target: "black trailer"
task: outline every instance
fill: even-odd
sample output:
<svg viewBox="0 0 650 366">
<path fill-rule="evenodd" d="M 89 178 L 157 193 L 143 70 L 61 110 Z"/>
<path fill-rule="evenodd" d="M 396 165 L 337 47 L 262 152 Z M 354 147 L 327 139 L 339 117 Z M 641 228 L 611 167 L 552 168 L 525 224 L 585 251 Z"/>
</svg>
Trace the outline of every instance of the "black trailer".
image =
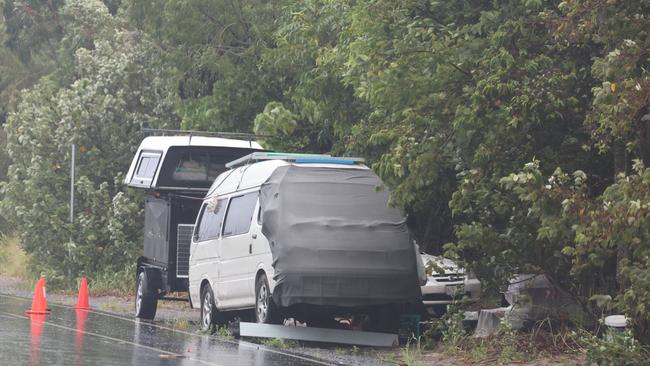
<svg viewBox="0 0 650 366">
<path fill-rule="evenodd" d="M 217 176 L 226 169 L 225 164 L 255 151 L 262 151 L 261 146 L 254 141 L 208 136 L 150 136 L 143 140 L 134 157 L 124 182 L 129 186 L 145 190 L 144 252 L 137 262 L 135 315 L 140 318 L 154 319 L 158 300 L 171 292 L 188 292 L 189 249 L 194 224 L 204 196 Z"/>
</svg>

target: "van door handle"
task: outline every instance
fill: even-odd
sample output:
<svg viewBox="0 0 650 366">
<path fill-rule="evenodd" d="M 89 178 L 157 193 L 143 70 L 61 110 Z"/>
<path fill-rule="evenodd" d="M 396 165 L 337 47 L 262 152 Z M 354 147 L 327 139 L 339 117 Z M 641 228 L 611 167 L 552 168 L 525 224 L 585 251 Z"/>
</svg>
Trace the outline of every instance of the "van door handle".
<svg viewBox="0 0 650 366">
<path fill-rule="evenodd" d="M 255 239 L 257 238 L 257 234 L 252 234 L 252 238 Z"/>
<path fill-rule="evenodd" d="M 252 243 L 250 243 L 249 246 L 249 254 L 252 254 Z"/>
</svg>

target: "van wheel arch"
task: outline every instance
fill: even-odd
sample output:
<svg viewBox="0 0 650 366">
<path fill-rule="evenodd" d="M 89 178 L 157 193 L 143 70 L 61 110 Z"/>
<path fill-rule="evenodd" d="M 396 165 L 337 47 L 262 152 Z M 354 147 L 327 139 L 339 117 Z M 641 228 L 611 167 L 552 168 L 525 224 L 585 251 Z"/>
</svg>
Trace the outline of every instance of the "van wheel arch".
<svg viewBox="0 0 650 366">
<path fill-rule="evenodd" d="M 199 297 L 200 296 L 202 295 L 204 290 L 206 286 L 211 286 L 209 281 L 207 279 L 203 279 L 200 285 Z M 214 292 L 214 289 L 213 290 Z"/>
<path fill-rule="evenodd" d="M 267 278 L 267 282 L 269 282 L 269 276 L 263 268 L 259 268 L 256 273 L 255 280 L 254 284 L 257 284 L 258 281 L 261 276 L 263 275 Z M 271 293 L 272 296 L 272 292 L 270 287 L 270 283 L 268 283 L 269 287 L 269 290 Z"/>
<path fill-rule="evenodd" d="M 265 275 L 268 279 L 268 276 L 265 271 L 261 268 L 257 271 L 255 278 L 255 282 L 256 284 L 261 275 Z"/>
</svg>

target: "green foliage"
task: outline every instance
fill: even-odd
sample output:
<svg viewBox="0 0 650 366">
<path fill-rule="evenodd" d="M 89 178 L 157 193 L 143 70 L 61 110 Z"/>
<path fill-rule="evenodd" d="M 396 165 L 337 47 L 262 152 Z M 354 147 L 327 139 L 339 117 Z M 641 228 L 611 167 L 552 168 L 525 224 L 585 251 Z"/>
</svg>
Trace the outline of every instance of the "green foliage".
<svg viewBox="0 0 650 366">
<path fill-rule="evenodd" d="M 422 356 L 421 344 L 419 339 L 409 339 L 404 347 L 400 351 L 400 356 L 402 363 L 408 365 L 417 366 L 424 365 L 417 360 Z"/>
<path fill-rule="evenodd" d="M 0 36 L 0 122 L 5 121 L 6 142 L 0 137 L 0 187 L 0 213 L 20 235 L 25 249 L 56 278 L 96 270 L 119 272 L 139 252 L 141 198 L 119 183 L 144 126 L 211 130 L 252 131 L 266 135 L 262 142 L 269 148 L 363 156 L 391 190 L 391 204 L 404 209 L 420 247 L 433 254 L 445 252 L 479 275 L 486 289 L 497 291 L 516 273 L 542 273 L 577 300 L 596 320 L 601 310 L 590 299 L 613 298 L 610 309 L 624 312 L 633 318 L 637 337 L 650 339 L 647 212 L 650 175 L 640 162 L 650 164 L 650 74 L 650 4 L 640 0 L 535 0 L 481 1 L 377 0 L 373 1 L 319 0 L 269 2 L 260 0 L 50 1 L 4 0 Z M 73 226 L 67 222 L 69 144 L 79 146 L 77 218 Z"/>
<path fill-rule="evenodd" d="M 458 243 L 448 246 L 449 252 L 464 259 L 483 276 L 502 277 L 496 283 L 502 282 L 515 273 L 544 273 L 554 284 L 575 295 L 594 316 L 598 316 L 598 309 L 609 299 L 614 298 L 613 307 L 631 316 L 640 334 L 646 334 L 648 327 L 647 319 L 650 311 L 644 298 L 650 289 L 650 284 L 647 280 L 647 263 L 650 235 L 647 208 L 650 197 L 650 171 L 637 161 L 634 174 L 622 175 L 597 198 L 590 196 L 585 173 L 579 170 L 570 175 L 558 169 L 547 179 L 541 174 L 538 161 L 526 164 L 523 171 L 502 178 L 500 195 L 497 202 L 508 202 L 503 209 L 509 220 L 501 226 L 464 225 L 460 230 Z M 462 187 L 466 193 L 475 187 Z"/>
<path fill-rule="evenodd" d="M 470 359 L 474 364 L 478 364 L 483 361 L 487 359 L 488 353 L 491 349 L 489 342 L 482 340 L 468 350 L 468 355 Z"/>
<path fill-rule="evenodd" d="M 520 362 L 530 361 L 532 355 L 525 353 L 519 347 L 518 341 L 521 336 L 518 332 L 513 329 L 511 324 L 506 317 L 500 324 L 499 337 L 498 341 L 499 341 L 501 347 L 499 355 L 499 361 L 503 363 Z"/>
<path fill-rule="evenodd" d="M 440 340 L 445 350 L 451 354 L 455 354 L 460 350 L 463 343 L 467 338 L 468 334 L 463 324 L 464 316 L 464 311 L 461 302 L 456 302 L 448 306 L 447 312 L 440 318 L 434 320 L 423 336 L 427 348 L 433 348 L 436 341 Z"/>
<path fill-rule="evenodd" d="M 357 122 L 365 109 L 363 103 L 354 97 L 352 88 L 344 84 L 342 75 L 347 49 L 345 40 L 341 40 L 350 21 L 349 13 L 353 7 L 346 1 L 326 1 L 314 0 L 299 3 L 287 1 L 277 29 L 274 34 L 272 47 L 265 47 L 262 54 L 262 66 L 270 73 L 279 75 L 278 86 L 283 93 L 273 96 L 273 104 L 268 104 L 263 113 L 264 124 L 276 126 L 277 137 L 267 142 L 273 149 L 277 145 L 281 148 L 292 145 L 294 150 L 310 152 L 344 151 L 345 136 L 350 132 L 351 125 Z M 277 129 L 277 126 L 285 126 L 287 114 L 270 114 L 268 109 L 273 109 L 279 105 L 290 114 L 295 127 Z M 273 122 L 274 117 L 279 121 Z"/>
<path fill-rule="evenodd" d="M 1 233 L 0 234 L 0 263 L 2 263 L 4 267 L 8 258 L 8 252 L 7 248 L 9 245 L 9 241 L 7 236 Z"/>
<path fill-rule="evenodd" d="M 281 349 L 293 348 L 298 346 L 298 343 L 294 341 L 281 339 L 279 338 L 266 338 L 262 340 L 262 344 L 267 347 Z"/>
<path fill-rule="evenodd" d="M 222 326 L 217 327 L 216 332 L 217 335 L 223 338 L 228 339 L 234 339 L 234 336 L 232 332 L 228 326 L 226 325 Z"/>
<path fill-rule="evenodd" d="M 0 129 L 0 147 L 2 147 L 0 150 L 0 183 L 6 179 L 6 174 L 9 164 L 9 157 L 4 147 L 6 146 L 6 135 L 3 129 Z M 10 234 L 10 228 L 6 220 L 0 211 L 0 235 Z M 0 201 L 2 198 L 2 193 L 0 190 Z"/>
<path fill-rule="evenodd" d="M 171 320 L 167 320 L 167 322 L 172 329 L 183 331 L 189 331 L 191 327 L 191 323 L 186 319 L 169 319 Z"/>
<path fill-rule="evenodd" d="M 139 250 L 141 206 L 139 195 L 125 190 L 121 182 L 131 156 L 142 137 L 140 131 L 143 126 L 174 126 L 173 108 L 174 99 L 166 82 L 166 70 L 159 62 L 156 49 L 141 35 L 122 28 L 120 21 L 112 17 L 100 1 L 68 1 L 61 11 L 67 21 L 63 46 L 73 47 L 62 51 L 74 53 L 72 78 L 61 85 L 54 75 L 43 79 L 32 89 L 23 93 L 14 113 L 10 115 L 5 128 L 8 137 L 7 151 L 11 159 L 7 179 L 1 186 L 4 198 L 0 206 L 2 213 L 21 236 L 22 245 L 33 257 L 38 269 L 50 273 L 50 283 L 68 282 L 81 273 L 120 272 L 126 263 L 133 263 Z M 68 223 L 70 143 L 78 146 L 75 215 L 74 223 Z"/>
<path fill-rule="evenodd" d="M 23 1 L 9 1 L 0 1 L 1 11 L 0 16 L 0 125 L 4 124 L 9 111 L 15 103 L 20 90 L 30 87 L 42 76 L 52 71 L 54 64 L 55 49 L 53 45 L 61 38 L 60 25 L 55 24 L 54 15 L 62 2 L 56 1 L 47 3 L 36 1 L 29 2 Z M 7 161 L 4 155 L 4 149 L 0 149 L 0 180 L 4 179 L 4 172 L 6 168 L 3 163 Z M 0 146 L 4 147 L 6 143 L 0 136 Z"/>
<path fill-rule="evenodd" d="M 93 296 L 107 295 L 108 294 L 118 296 L 131 296 L 136 285 L 136 280 L 134 275 L 136 268 L 136 262 L 126 262 L 121 264 L 121 269 L 114 272 L 106 271 L 100 269 L 99 272 L 89 274 L 89 281 L 91 281 L 90 291 Z"/>
<path fill-rule="evenodd" d="M 289 137 L 295 130 L 297 125 L 296 120 L 298 116 L 285 108 L 280 102 L 270 102 L 265 106 L 264 111 L 256 116 L 254 123 L 254 133 L 268 137 L 263 139 L 262 143 L 273 146 L 276 149 L 282 151 L 290 151 L 301 143 Z"/>
<path fill-rule="evenodd" d="M 609 150 L 615 143 L 622 144 L 632 153 L 648 162 L 650 151 L 647 140 L 646 122 L 649 118 L 648 101 L 650 94 L 649 81 L 648 56 L 647 51 L 650 46 L 650 38 L 648 32 L 650 21 L 647 15 L 650 10 L 650 5 L 643 1 L 623 1 L 603 2 L 591 0 L 585 1 L 570 0 L 562 3 L 560 20 L 556 29 L 556 35 L 567 46 L 579 45 L 590 50 L 594 56 L 590 71 L 596 81 L 593 85 L 593 109 L 589 112 L 587 123 L 597 142 L 597 147 L 602 150 Z"/>
<path fill-rule="evenodd" d="M 21 247 L 19 241 L 16 237 L 7 235 L 0 233 L 0 275 L 4 275 L 22 279 L 27 279 L 29 274 L 29 267 L 28 269 L 29 258 Z"/>
<path fill-rule="evenodd" d="M 565 209 L 570 199 L 585 198 L 584 173 L 579 171 L 570 176 L 558 169 L 547 180 L 542 173 L 537 160 L 525 165 L 524 170 L 501 178 L 490 196 L 486 194 L 486 183 L 471 175 L 463 179 L 460 190 L 455 193 L 451 204 L 457 211 L 469 216 L 477 203 L 483 207 L 479 217 L 482 222 L 460 225 L 457 230 L 458 242 L 447 246 L 449 255 L 464 259 L 480 278 L 493 278 L 485 284 L 497 286 L 504 283 L 516 273 L 545 273 L 555 284 L 569 290 L 574 282 L 566 276 L 572 265 L 570 258 L 564 255 L 574 236 L 573 226 L 578 220 Z"/>
<path fill-rule="evenodd" d="M 53 55 L 58 51 L 56 46 L 63 33 L 62 23 L 58 13 L 64 4 L 63 0 L 46 1 L 42 0 L 31 1 L 25 0 L 6 0 L 1 3 L 3 7 L 3 16 L 8 36 L 4 43 L 9 48 L 25 63 L 42 53 Z"/>
<path fill-rule="evenodd" d="M 636 340 L 629 329 L 620 334 L 612 334 L 604 338 L 600 338 L 588 333 L 582 334 L 579 338 L 586 351 L 588 364 L 593 364 L 601 366 L 622 365 L 638 366 L 647 364 L 650 351 Z"/>
<path fill-rule="evenodd" d="M 123 11 L 133 24 L 152 36 L 165 51 L 163 57 L 177 68 L 175 79 L 178 83 L 178 94 L 182 101 L 179 105 L 178 112 L 182 119 L 182 127 L 188 129 L 250 132 L 256 114 L 261 112 L 271 95 L 280 94 L 274 83 L 275 76 L 261 69 L 258 64 L 262 48 L 270 39 L 275 20 L 279 15 L 280 8 L 273 2 L 255 0 L 239 1 L 226 1 L 184 0 L 158 1 L 123 1 Z"/>
<path fill-rule="evenodd" d="M 650 255 L 650 230 L 648 226 L 650 222 L 650 169 L 644 167 L 643 163 L 637 161 L 634 166 L 634 173 L 627 175 L 620 175 L 615 184 L 607 188 L 600 199 L 592 206 L 580 209 L 580 225 L 576 226 L 576 247 L 573 253 L 573 273 L 581 278 L 587 277 L 609 265 L 609 272 L 604 274 L 612 281 L 617 281 L 621 290 L 616 292 L 612 291 L 613 285 L 609 286 L 610 291 L 605 293 L 614 297 L 614 306 L 633 318 L 637 330 L 642 334 L 647 334 L 649 325 L 650 308 L 645 298 L 650 290 L 650 281 L 648 277 L 648 259 Z M 612 269 L 612 263 L 617 263 L 616 273 Z"/>
<path fill-rule="evenodd" d="M 456 304 L 450 305 L 446 314 L 441 319 L 440 327 L 441 339 L 446 349 L 451 353 L 455 353 L 460 348 L 461 344 L 467 337 L 467 332 L 463 325 L 464 313 L 461 307 Z"/>
</svg>

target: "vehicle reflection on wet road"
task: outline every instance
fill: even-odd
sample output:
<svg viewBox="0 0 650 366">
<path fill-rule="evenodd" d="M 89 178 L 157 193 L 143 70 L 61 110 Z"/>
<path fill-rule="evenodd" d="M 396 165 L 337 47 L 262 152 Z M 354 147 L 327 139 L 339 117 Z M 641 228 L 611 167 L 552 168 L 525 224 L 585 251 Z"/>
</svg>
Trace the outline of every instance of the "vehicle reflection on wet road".
<svg viewBox="0 0 650 366">
<path fill-rule="evenodd" d="M 70 307 L 51 304 L 52 312 L 46 315 L 27 315 L 23 312 L 30 306 L 31 300 L 0 294 L 0 365 L 86 365 L 99 364 L 107 366 L 116 365 L 291 365 L 325 365 L 329 363 L 286 353 L 243 341 L 227 340 L 214 337 L 173 330 L 155 323 L 144 322 L 99 311 L 74 310 Z"/>
</svg>

